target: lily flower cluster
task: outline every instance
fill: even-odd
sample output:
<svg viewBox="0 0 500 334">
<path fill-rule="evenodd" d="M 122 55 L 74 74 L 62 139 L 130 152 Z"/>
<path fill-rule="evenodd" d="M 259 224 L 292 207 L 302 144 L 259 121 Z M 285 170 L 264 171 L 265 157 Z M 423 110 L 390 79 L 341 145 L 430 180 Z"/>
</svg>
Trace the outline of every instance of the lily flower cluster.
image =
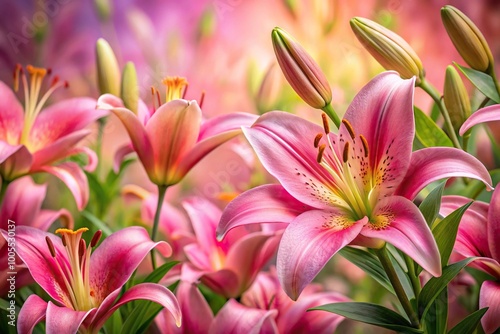
<svg viewBox="0 0 500 334">
<path fill-rule="evenodd" d="M 349 20 L 353 35 L 386 71 L 369 78 L 344 111 L 328 75 L 302 44 L 279 26 L 267 32 L 275 57 L 254 98 L 258 110 L 224 111 L 213 115 L 204 109 L 205 100 L 212 98 L 203 91 L 190 100 L 194 90 L 183 76 L 167 76 L 143 95 L 136 66 L 132 60 L 122 65 L 110 43 L 102 38 L 95 41 L 95 84 L 82 91 L 100 91 L 100 96 L 61 98 L 70 84 L 43 67 L 15 65 L 12 83 L 0 82 L 0 263 L 1 333 L 314 333 L 395 331 L 405 333 L 497 333 L 500 329 L 500 196 L 498 171 L 485 162 L 482 137 L 492 149 L 494 163 L 500 161 L 498 136 L 483 123 L 500 122 L 500 84 L 496 76 L 495 57 L 481 31 L 467 15 L 451 5 L 441 8 L 443 28 L 466 65 L 455 62 L 444 69 L 444 86 L 442 94 L 431 83 L 424 63 L 411 45 L 395 32 L 367 18 L 355 17 Z M 296 92 L 282 99 L 283 110 L 267 110 L 282 88 Z M 107 1 L 94 1 L 102 20 L 108 19 L 112 9 Z M 414 96 L 417 89 L 429 96 L 430 108 L 420 108 Z M 327 36 L 335 26 L 321 13 L 322 35 Z M 203 33 L 214 17 L 208 10 L 199 18 Z M 285 1 L 288 14 L 301 15 L 295 1 Z M 236 154 L 239 164 L 224 165 L 229 151 Z M 203 187 L 203 177 L 218 181 L 216 187 Z M 120 139 L 108 129 L 124 129 Z M 456 298 L 460 285 L 469 287 Z"/>
</svg>

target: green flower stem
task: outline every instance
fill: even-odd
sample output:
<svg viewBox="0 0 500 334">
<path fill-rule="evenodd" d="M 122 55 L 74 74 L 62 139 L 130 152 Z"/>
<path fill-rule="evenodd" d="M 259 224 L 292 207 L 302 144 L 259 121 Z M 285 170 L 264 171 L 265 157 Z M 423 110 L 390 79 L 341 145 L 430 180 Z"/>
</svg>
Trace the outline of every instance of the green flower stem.
<svg viewBox="0 0 500 334">
<path fill-rule="evenodd" d="M 166 191 L 168 187 L 163 185 L 158 185 L 158 200 L 152 228 L 151 237 L 152 241 L 155 241 L 161 214 L 162 206 L 165 197 Z M 154 250 L 151 250 L 151 257 L 153 269 L 154 271 L 156 268 L 156 261 L 154 255 Z"/>
<path fill-rule="evenodd" d="M 333 108 L 330 102 L 329 104 L 322 108 L 322 109 L 328 116 L 333 122 L 336 126 L 338 129 L 340 126 L 341 121 L 340 119 Z"/>
<path fill-rule="evenodd" d="M 434 100 L 442 114 L 445 121 L 445 125 L 447 129 L 448 135 L 452 142 L 455 147 L 460 149 L 461 147 L 460 143 L 453 127 L 450 117 L 439 92 L 430 84 L 424 79 L 423 79 L 416 85 L 425 91 Z"/>
<path fill-rule="evenodd" d="M 97 164 L 96 168 L 95 173 L 98 179 L 99 179 L 102 162 L 100 161 L 102 161 L 101 156 L 102 158 L 102 144 L 104 131 L 105 125 L 106 127 L 107 118 L 102 118 L 98 120 L 98 131 L 96 141 L 96 146 Z"/>
<path fill-rule="evenodd" d="M 415 294 L 415 298 L 419 299 L 418 298 L 419 295 L 421 290 L 421 286 L 420 281 L 417 274 L 416 274 L 414 262 L 409 256 L 405 255 L 404 256 L 405 262 L 407 266 L 408 270 L 408 274 L 412 285 L 413 290 Z"/>
<path fill-rule="evenodd" d="M 390 259 L 385 246 L 381 248 L 375 250 L 376 254 L 378 257 L 387 275 L 402 306 L 409 318 L 413 327 L 418 328 L 420 327 L 419 319 L 412 306 L 397 275 L 394 267 Z"/>
<path fill-rule="evenodd" d="M 500 97 L 500 83 L 498 82 L 494 68 L 494 64 L 490 64 L 490 65 L 487 71 L 487 75 L 488 73 L 492 78 L 495 85 L 495 87 Z"/>
<path fill-rule="evenodd" d="M 2 182 L 0 192 L 0 206 L 3 202 L 3 200 L 7 190 L 8 186 L 11 183 L 8 181 L 2 180 Z"/>
</svg>

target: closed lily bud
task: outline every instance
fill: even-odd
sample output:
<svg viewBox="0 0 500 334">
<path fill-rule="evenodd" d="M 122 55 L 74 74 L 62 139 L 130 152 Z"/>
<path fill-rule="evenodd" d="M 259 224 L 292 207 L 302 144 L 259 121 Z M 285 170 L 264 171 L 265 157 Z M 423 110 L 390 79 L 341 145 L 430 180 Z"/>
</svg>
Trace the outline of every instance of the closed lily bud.
<svg viewBox="0 0 500 334">
<path fill-rule="evenodd" d="M 280 28 L 277 27 L 272 30 L 272 40 L 275 53 L 279 64 L 287 80 L 298 95 L 308 104 L 312 107 L 320 110 L 330 104 L 332 97 L 331 89 L 325 76 L 318 65 L 299 43 L 294 40 L 290 35 Z"/>
<path fill-rule="evenodd" d="M 128 62 L 123 69 L 121 87 L 121 98 L 126 108 L 130 109 L 132 111 L 137 114 L 139 99 L 139 93 L 137 81 L 137 76 L 135 67 L 132 62 Z"/>
<path fill-rule="evenodd" d="M 493 58 L 489 47 L 483 35 L 474 23 L 463 13 L 455 7 L 447 5 L 441 9 L 441 17 L 446 30 L 456 49 L 467 64 L 473 69 L 484 72 L 488 69 L 493 62 Z"/>
<path fill-rule="evenodd" d="M 365 48 L 385 69 L 397 71 L 403 79 L 407 79 L 417 76 L 417 83 L 424 78 L 424 71 L 421 60 L 412 48 L 405 40 L 395 33 L 375 22 L 364 18 L 356 17 L 350 20 L 351 28 L 358 39 Z"/>
<path fill-rule="evenodd" d="M 256 98 L 256 105 L 259 113 L 262 114 L 273 109 L 275 109 L 280 95 L 283 81 L 282 76 L 276 64 L 272 64 L 268 69 L 265 74 L 260 85 Z"/>
<path fill-rule="evenodd" d="M 466 89 L 460 76 L 454 67 L 450 65 L 446 70 L 443 99 L 446 107 L 449 113 L 452 124 L 455 130 L 458 131 L 463 123 L 471 115 L 471 107 L 469 97 Z"/>
<path fill-rule="evenodd" d="M 112 49 L 106 40 L 99 38 L 96 44 L 96 54 L 97 68 L 98 82 L 100 93 L 103 94 L 109 93 L 119 97 L 120 93 L 120 71 L 116 57 Z"/>
</svg>

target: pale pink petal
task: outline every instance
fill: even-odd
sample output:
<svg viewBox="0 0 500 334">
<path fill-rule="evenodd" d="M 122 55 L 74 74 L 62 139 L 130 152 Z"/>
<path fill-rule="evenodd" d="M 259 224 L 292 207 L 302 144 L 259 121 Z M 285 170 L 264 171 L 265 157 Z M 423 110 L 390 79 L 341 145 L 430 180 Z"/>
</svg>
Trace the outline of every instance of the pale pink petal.
<svg viewBox="0 0 500 334">
<path fill-rule="evenodd" d="M 170 256 L 172 251 L 170 246 L 165 242 L 153 242 L 145 229 L 141 227 L 134 226 L 126 228 L 114 233 L 105 239 L 95 250 L 91 255 L 90 264 L 90 282 L 91 288 L 95 290 L 97 300 L 101 301 L 112 292 L 122 287 L 128 280 L 132 274 L 150 251 L 156 247 L 161 254 L 166 257 Z"/>
<path fill-rule="evenodd" d="M 89 191 L 86 174 L 81 170 L 79 165 L 73 162 L 65 162 L 55 166 L 42 166 L 36 171 L 43 171 L 52 174 L 57 177 L 64 182 L 73 195 L 75 199 L 78 209 L 81 210 L 85 207 L 88 201 L 89 195 Z"/>
<path fill-rule="evenodd" d="M 191 197 L 181 202 L 188 215 L 196 235 L 197 241 L 203 248 L 209 251 L 217 247 L 217 244 L 215 232 L 217 226 L 218 220 L 221 215 L 221 210 L 208 200 L 198 197 Z"/>
<path fill-rule="evenodd" d="M 38 217 L 42 203 L 44 199 L 46 191 L 46 185 L 38 185 L 34 183 L 31 177 L 25 176 L 14 181 L 8 186 L 0 211 L 0 227 L 7 230 L 7 225 L 8 219 L 16 222 L 16 225 L 33 225 L 35 219 Z"/>
<path fill-rule="evenodd" d="M 113 161 L 113 171 L 117 174 L 119 171 L 121 164 L 126 156 L 131 153 L 135 151 L 131 143 L 128 143 L 118 148 L 115 154 Z"/>
<path fill-rule="evenodd" d="M 125 292 L 117 302 L 109 309 L 105 309 L 101 307 L 98 309 L 92 322 L 92 326 L 95 330 L 101 328 L 109 317 L 121 306 L 129 302 L 136 300 L 146 300 L 154 302 L 162 306 L 173 315 L 176 325 L 180 326 L 182 321 L 181 310 L 177 300 L 173 293 L 168 289 L 160 284 L 150 283 L 142 283 L 134 286 Z"/>
<path fill-rule="evenodd" d="M 279 246 L 277 258 L 277 270 L 279 279 L 284 290 L 292 299 L 296 300 L 300 293 L 316 276 L 332 256 L 349 243 L 356 237 L 367 222 L 366 217 L 357 222 L 350 221 L 343 211 L 326 211 L 314 210 L 306 212 L 299 216 L 286 228 Z"/>
<path fill-rule="evenodd" d="M 109 113 L 104 110 L 96 110 L 96 100 L 91 98 L 73 98 L 58 102 L 42 110 L 36 119 L 30 132 L 29 143 L 38 149 L 45 147 L 59 139 L 80 130 L 100 118 L 105 116 Z"/>
<path fill-rule="evenodd" d="M 468 130 L 474 126 L 478 124 L 488 122 L 500 120 L 500 105 L 496 104 L 496 105 L 489 106 L 481 109 L 472 114 L 462 125 L 459 132 L 461 136 Z"/>
<path fill-rule="evenodd" d="M 230 202 L 224 210 L 217 229 L 217 235 L 218 239 L 222 239 L 228 231 L 235 227 L 248 224 L 261 223 L 289 223 L 299 215 L 306 211 L 311 210 L 311 207 L 298 201 L 293 197 L 280 185 L 263 185 L 247 191 L 243 193 Z"/>
<path fill-rule="evenodd" d="M 47 303 L 37 295 L 33 294 L 28 297 L 24 303 L 19 313 L 17 323 L 17 328 L 18 334 L 31 334 L 34 328 L 39 322 L 44 320 L 46 315 L 47 307 Z"/>
<path fill-rule="evenodd" d="M 408 168 L 414 134 L 413 103 L 414 79 L 403 80 L 397 72 L 384 72 L 373 79 L 355 96 L 344 117 L 352 126 L 355 136 L 363 135 L 367 141 L 369 153 L 369 165 L 374 173 L 384 170 L 385 181 L 380 186 L 380 197 L 392 193 L 402 180 Z M 339 132 L 338 146 L 341 153 L 344 148 L 344 140 L 352 140 L 345 126 L 341 125 Z M 361 146 L 361 139 L 355 138 L 356 142 Z"/>
<path fill-rule="evenodd" d="M 132 142 L 132 144 L 150 178 L 154 176 L 154 160 L 153 149 L 150 140 L 142 122 L 137 117 L 133 112 L 123 107 L 121 100 L 109 94 L 105 94 L 98 99 L 97 108 L 111 111 L 118 117 L 125 127 Z"/>
<path fill-rule="evenodd" d="M 380 200 L 374 210 L 373 217 L 378 225 L 367 224 L 360 233 L 364 236 L 371 238 L 380 239 L 390 243 L 405 253 L 413 259 L 426 270 L 434 276 L 441 276 L 441 260 L 439 251 L 435 240 L 430 229 L 421 213 L 413 202 L 403 197 L 397 196 L 392 196 Z"/>
<path fill-rule="evenodd" d="M 228 333 L 268 334 L 279 333 L 274 319 L 277 315 L 277 310 L 263 310 L 251 308 L 242 305 L 233 299 L 230 299 L 218 313 L 215 318 L 209 334 Z"/>
<path fill-rule="evenodd" d="M 48 304 L 46 314 L 46 333 L 61 333 L 74 334 L 78 332 L 78 330 L 86 318 L 88 316 L 96 310 L 92 309 L 88 311 L 76 311 L 70 308 L 66 307 L 60 307 L 56 305 L 49 301 Z"/>
<path fill-rule="evenodd" d="M 489 206 L 487 225 L 487 229 L 488 243 L 491 256 L 494 260 L 500 261 L 500 190 L 494 190 Z"/>
<path fill-rule="evenodd" d="M 234 271 L 227 269 L 222 269 L 214 272 L 204 272 L 200 279 L 202 283 L 216 293 L 223 296 L 228 297 L 239 296 L 240 284 L 239 278 Z"/>
<path fill-rule="evenodd" d="M 239 112 L 233 112 L 235 113 L 224 114 L 206 121 L 202 123 L 199 134 L 198 139 L 199 142 L 212 137 L 222 134 L 222 133 L 236 130 L 241 131 L 241 127 L 249 127 L 258 119 L 257 115 L 247 113 Z"/>
<path fill-rule="evenodd" d="M 16 97 L 11 88 L 4 83 L 0 81 L 0 101 L 3 101 L 0 105 L 0 140 L 5 141 L 10 144 L 17 144 L 21 135 L 24 122 L 24 115 L 23 108 Z"/>
<path fill-rule="evenodd" d="M 205 270 L 209 271 L 212 270 L 212 264 L 210 260 L 209 253 L 202 244 L 195 241 L 195 243 L 187 244 L 183 249 L 186 256 L 189 261 L 196 267 L 200 270 Z"/>
<path fill-rule="evenodd" d="M 33 221 L 32 226 L 42 230 L 47 231 L 56 220 L 59 219 L 61 220 L 61 225 L 66 228 L 73 229 L 73 218 L 68 210 L 62 209 L 57 211 L 49 210 L 43 210 L 38 213 L 37 217 Z"/>
<path fill-rule="evenodd" d="M 182 313 L 182 328 L 184 333 L 207 333 L 213 321 L 214 315 L 207 302 L 196 286 L 195 284 L 181 281 L 178 286 L 176 293 Z"/>
<path fill-rule="evenodd" d="M 404 179 L 396 191 L 397 195 L 403 196 L 409 199 L 413 199 L 423 188 L 432 182 L 445 178 L 456 177 L 465 177 L 479 180 L 485 183 L 488 189 L 492 189 L 492 180 L 487 170 L 481 162 L 471 155 L 459 149 L 446 147 L 433 147 L 423 149 L 413 152 L 411 159 L 409 168 Z"/>
<path fill-rule="evenodd" d="M 27 174 L 30 170 L 33 160 L 32 155 L 24 145 L 11 145 L 4 141 L 0 141 L 0 174 L 4 180 L 10 181 L 20 176 Z"/>
<path fill-rule="evenodd" d="M 158 182 L 165 185 L 178 183 L 178 179 L 172 179 L 173 173 L 180 162 L 187 154 L 196 143 L 199 133 L 201 121 L 201 111 L 196 101 L 177 100 L 173 100 L 158 108 L 146 125 L 146 130 L 151 141 L 155 158 L 155 168 Z"/>
<path fill-rule="evenodd" d="M 52 257 L 46 242 L 46 237 L 50 237 L 57 255 L 56 258 L 61 263 L 68 262 L 67 258 L 66 251 L 62 244 L 61 239 L 51 233 L 47 233 L 35 228 L 20 226 L 16 226 L 16 251 L 18 255 L 27 266 L 34 280 L 55 300 L 62 304 L 70 304 L 69 299 L 65 297 L 67 290 L 57 265 L 54 258 Z M 3 238 L 7 239 L 9 235 L 4 231 L 2 231 Z"/>
<path fill-rule="evenodd" d="M 324 133 L 323 128 L 291 114 L 283 112 L 275 111 L 264 114 L 251 128 L 243 128 L 243 132 L 256 152 L 265 169 L 278 179 L 287 192 L 300 201 L 317 208 L 331 208 L 330 198 L 336 197 L 332 190 L 333 184 L 332 176 L 328 171 L 318 164 L 317 159 L 318 150 L 314 146 L 314 139 L 318 133 Z"/>
<path fill-rule="evenodd" d="M 481 323 L 486 334 L 490 334 L 494 332 L 500 327 L 500 282 L 492 281 L 485 281 L 482 285 L 480 290 L 479 303 L 479 308 L 489 307 L 488 311 L 486 312 L 481 321 Z"/>
<path fill-rule="evenodd" d="M 69 134 L 54 141 L 47 145 L 43 147 L 38 145 L 40 149 L 32 148 L 34 150 L 33 157 L 33 164 L 32 169 L 35 170 L 39 169 L 42 166 L 47 165 L 60 160 L 76 153 L 74 151 L 74 146 L 90 133 L 90 130 L 81 130 Z"/>
</svg>

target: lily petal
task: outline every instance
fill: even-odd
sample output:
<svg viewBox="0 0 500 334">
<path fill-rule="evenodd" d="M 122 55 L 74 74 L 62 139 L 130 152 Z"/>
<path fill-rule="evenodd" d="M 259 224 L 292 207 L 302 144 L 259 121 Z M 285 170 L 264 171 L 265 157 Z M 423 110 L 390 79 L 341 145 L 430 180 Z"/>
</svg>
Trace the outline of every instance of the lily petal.
<svg viewBox="0 0 500 334">
<path fill-rule="evenodd" d="M 104 298 L 114 291 L 121 288 L 130 277 L 151 249 L 156 247 L 161 254 L 166 257 L 170 256 L 172 252 L 171 247 L 165 242 L 153 242 L 145 229 L 141 227 L 134 226 L 126 228 L 114 233 L 105 239 L 95 250 L 91 255 L 90 276 L 90 283 L 91 287 L 96 293 L 95 297 L 97 301 L 102 302 Z"/>
<path fill-rule="evenodd" d="M 258 116 L 253 114 L 240 112 L 233 112 L 235 113 L 226 114 L 215 117 L 208 120 L 202 123 L 199 134 L 198 138 L 198 142 L 208 139 L 215 136 L 220 135 L 225 132 L 228 132 L 236 130 L 239 132 L 241 131 L 241 127 L 250 127 L 258 118 Z"/>
<path fill-rule="evenodd" d="M 92 327 L 95 329 L 101 328 L 109 317 L 121 306 L 129 302 L 136 300 L 146 300 L 154 302 L 162 306 L 172 314 L 178 327 L 181 325 L 182 321 L 181 309 L 177 300 L 173 293 L 168 289 L 160 284 L 150 283 L 142 283 L 134 286 L 125 292 L 121 298 L 110 309 L 106 310 L 99 308 L 92 323 Z"/>
<path fill-rule="evenodd" d="M 65 162 L 55 166 L 40 166 L 37 171 L 43 171 L 52 174 L 57 177 L 66 184 L 75 199 L 78 209 L 81 210 L 85 207 L 88 201 L 89 195 L 89 190 L 86 176 L 79 166 L 79 165 L 73 162 Z"/>
<path fill-rule="evenodd" d="M 209 333 L 211 334 L 222 333 L 238 333 L 261 334 L 279 333 L 274 319 L 277 316 L 278 310 L 263 310 L 251 308 L 242 305 L 233 299 L 230 299 L 219 312 L 215 318 Z"/>
<path fill-rule="evenodd" d="M 481 162 L 471 155 L 459 149 L 446 147 L 432 147 L 419 150 L 413 152 L 407 173 L 404 179 L 396 191 L 396 194 L 407 198 L 411 200 L 426 186 L 432 182 L 445 178 L 454 177 L 466 177 L 476 179 L 482 181 L 489 189 L 493 189 L 491 178 L 487 170 Z"/>
<path fill-rule="evenodd" d="M 257 223 L 289 223 L 299 215 L 313 208 L 298 201 L 293 197 L 280 185 L 264 185 L 249 190 L 243 193 L 230 202 L 224 210 L 217 229 L 217 239 L 222 240 L 228 231 L 238 226 Z M 265 212 L 265 215 L 259 215 L 258 212 Z"/>
<path fill-rule="evenodd" d="M 277 178 L 286 190 L 294 197 L 300 201 L 316 208 L 331 209 L 331 203 L 327 198 L 337 197 L 326 185 L 333 184 L 332 176 L 322 167 L 317 162 L 317 151 L 314 147 L 313 142 L 318 133 L 323 133 L 324 129 L 303 119 L 288 113 L 275 111 L 263 114 L 251 128 L 243 128 L 244 133 L 267 171 Z M 325 185 L 320 189 L 326 193 L 319 194 L 307 185 Z M 310 143 L 306 139 L 310 137 Z"/>
<path fill-rule="evenodd" d="M 216 247 L 215 231 L 217 224 L 216 220 L 221 214 L 221 210 L 209 201 L 199 197 L 192 197 L 183 201 L 182 204 L 188 215 L 194 230 L 199 244 L 206 249 L 212 249 Z"/>
<path fill-rule="evenodd" d="M 488 216 L 487 223 L 487 232 L 489 249 L 491 253 L 491 257 L 496 260 L 500 262 L 500 190 L 494 190 L 489 206 Z"/>
<path fill-rule="evenodd" d="M 358 235 L 367 221 L 366 217 L 357 222 L 349 222 L 342 211 L 329 211 L 314 210 L 305 212 L 292 221 L 285 231 L 279 246 L 277 258 L 277 273 L 284 291 L 295 301 L 301 292 L 313 279 L 335 253 L 348 244 Z"/>
<path fill-rule="evenodd" d="M 369 82 L 355 97 L 349 107 L 344 117 L 352 126 L 356 135 L 363 135 L 366 139 L 370 153 L 369 165 L 375 174 L 383 166 L 387 167 L 390 162 L 390 171 L 384 172 L 391 174 L 386 176 L 381 188 L 380 197 L 387 193 L 392 193 L 394 188 L 399 185 L 404 176 L 409 164 L 414 134 L 413 106 L 414 78 L 409 80 L 403 80 L 398 73 L 390 71 L 382 73 Z M 342 135 L 346 139 L 350 139 L 350 133 L 343 124 L 339 130 L 339 139 Z M 345 145 L 339 140 L 339 145 Z"/>
<path fill-rule="evenodd" d="M 207 302 L 195 284 L 181 281 L 178 286 L 176 293 L 182 313 L 182 327 L 184 333 L 208 333 L 209 328 L 213 321 L 214 315 Z"/>
<path fill-rule="evenodd" d="M 98 159 L 97 155 L 93 150 L 88 147 L 84 146 L 79 146 L 81 147 L 75 147 L 69 152 L 68 156 L 71 156 L 77 154 L 82 154 L 86 156 L 88 161 L 87 162 L 83 169 L 88 172 L 93 172 L 96 168 L 98 164 Z"/>
<path fill-rule="evenodd" d="M 42 230 L 47 231 L 50 227 L 57 219 L 61 219 L 62 227 L 73 229 L 73 218 L 70 212 L 66 209 L 62 209 L 57 211 L 49 210 L 43 210 L 39 212 L 36 218 L 33 222 L 32 226 Z"/>
<path fill-rule="evenodd" d="M 14 144 L 19 142 L 19 140 L 24 122 L 24 115 L 23 108 L 11 88 L 4 83 L 0 81 L 0 101 L 2 101 L 0 108 L 0 140 L 5 141 L 10 144 Z"/>
<path fill-rule="evenodd" d="M 467 130 L 478 124 L 487 122 L 496 121 L 500 120 L 500 105 L 492 105 L 478 110 L 469 117 L 462 125 L 458 133 L 462 136 Z"/>
<path fill-rule="evenodd" d="M 24 303 L 18 315 L 17 328 L 19 334 L 31 334 L 34 328 L 39 322 L 44 320 L 46 316 L 47 307 L 47 303 L 37 295 L 33 294 L 28 297 Z"/>
<path fill-rule="evenodd" d="M 25 176 L 14 181 L 8 187 L 0 209 L 0 218 L 2 219 L 0 223 L 1 228 L 7 229 L 7 223 L 8 219 L 15 221 L 17 225 L 31 225 L 38 216 L 40 211 L 40 208 L 44 199 L 46 191 L 46 185 L 36 185 L 29 176 Z M 27 207 L 31 208 L 28 210 L 25 208 Z"/>
<path fill-rule="evenodd" d="M 135 151 L 134 150 L 133 146 L 129 143 L 119 147 L 115 153 L 115 154 L 113 162 L 113 171 L 117 174 L 119 171 L 121 164 L 125 157 L 126 156 L 131 153 Z"/>
<path fill-rule="evenodd" d="M 46 312 L 46 333 L 62 333 L 75 334 L 78 330 L 87 316 L 96 311 L 92 309 L 88 311 L 75 311 L 70 308 L 66 307 L 60 307 L 49 301 Z"/>
<path fill-rule="evenodd" d="M 205 272 L 200 278 L 201 282 L 212 290 L 218 294 L 225 296 L 239 296 L 239 291 L 240 283 L 238 275 L 234 271 L 227 269 L 223 269 L 213 272 Z"/>
<path fill-rule="evenodd" d="M 479 308 L 489 307 L 488 311 L 485 314 L 481 320 L 482 325 L 484 330 L 486 334 L 490 334 L 500 327 L 500 317 L 498 316 L 500 313 L 500 282 L 490 281 L 485 281 L 482 285 L 480 291 L 479 304 Z"/>
<path fill-rule="evenodd" d="M 28 173 L 31 167 L 33 160 L 32 155 L 24 145 L 11 145 L 4 141 L 0 141 L 0 175 L 4 180 L 10 181 Z"/>
<path fill-rule="evenodd" d="M 405 253 L 413 259 L 432 275 L 437 277 L 441 275 L 441 261 L 439 251 L 435 240 L 430 229 L 421 213 L 415 205 L 409 200 L 403 197 L 396 196 L 392 196 L 380 200 L 374 210 L 374 217 L 380 221 L 375 222 L 380 226 L 369 224 L 366 225 L 360 233 L 366 237 L 380 239 L 390 243 Z"/>
</svg>

